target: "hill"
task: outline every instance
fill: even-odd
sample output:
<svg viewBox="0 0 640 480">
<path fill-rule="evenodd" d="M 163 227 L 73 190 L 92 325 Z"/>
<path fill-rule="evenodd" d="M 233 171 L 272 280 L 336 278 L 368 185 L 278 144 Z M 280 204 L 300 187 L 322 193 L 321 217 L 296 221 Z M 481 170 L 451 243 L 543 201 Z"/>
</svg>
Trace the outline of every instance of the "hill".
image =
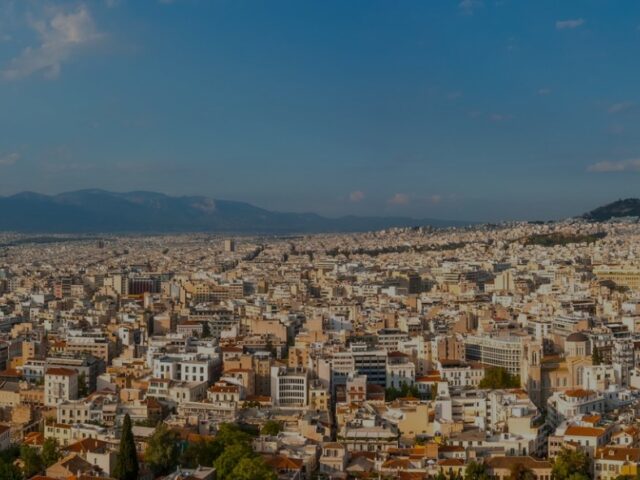
<svg viewBox="0 0 640 480">
<path fill-rule="evenodd" d="M 581 218 L 591 221 L 606 221 L 614 218 L 629 217 L 640 217 L 640 199 L 634 198 L 630 198 L 626 199 L 622 199 L 595 209 L 582 215 Z"/>
<path fill-rule="evenodd" d="M 431 219 L 416 219 L 404 217 L 369 217 L 347 216 L 336 218 L 324 217 L 314 213 L 291 213 L 270 211 L 242 202 L 219 200 L 201 196 L 170 196 L 160 193 L 139 191 L 122 193 L 94 189 L 69 192 L 51 196 L 28 192 L 0 198 L 0 231 L 78 233 L 142 233 L 217 232 L 240 233 L 264 233 L 268 234 L 366 231 L 395 227 L 428 226 L 441 227 L 466 225 L 470 223 Z"/>
</svg>

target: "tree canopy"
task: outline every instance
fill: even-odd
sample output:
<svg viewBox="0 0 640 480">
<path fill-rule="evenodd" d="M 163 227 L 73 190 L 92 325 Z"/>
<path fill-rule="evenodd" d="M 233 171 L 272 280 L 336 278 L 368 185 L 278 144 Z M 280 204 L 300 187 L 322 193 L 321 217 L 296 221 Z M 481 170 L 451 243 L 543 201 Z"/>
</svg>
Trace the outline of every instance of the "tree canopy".
<svg viewBox="0 0 640 480">
<path fill-rule="evenodd" d="M 407 383 L 403 383 L 400 389 L 394 387 L 390 387 L 385 390 L 385 401 L 392 401 L 398 398 L 412 397 L 417 398 L 421 398 L 421 393 L 416 385 L 409 386 Z"/>
<path fill-rule="evenodd" d="M 579 450 L 571 450 L 564 448 L 560 452 L 556 457 L 553 464 L 552 473 L 554 480 L 587 480 L 590 478 L 591 468 L 590 460 L 584 452 Z"/>
<path fill-rule="evenodd" d="M 157 476 L 169 473 L 177 466 L 180 453 L 178 442 L 178 434 L 172 430 L 164 423 L 160 423 L 156 430 L 150 438 L 144 453 L 144 457 L 145 461 L 149 466 L 153 473 Z"/>
<path fill-rule="evenodd" d="M 20 457 L 23 462 L 23 471 L 25 478 L 30 478 L 44 470 L 44 465 L 43 460 L 38 451 L 34 448 L 23 443 L 20 447 Z"/>
<path fill-rule="evenodd" d="M 56 463 L 61 457 L 61 452 L 60 454 L 58 443 L 56 439 L 50 437 L 45 440 L 43 444 L 42 451 L 42 459 L 46 468 Z"/>
<path fill-rule="evenodd" d="M 527 467 L 521 462 L 517 462 L 512 465 L 510 471 L 509 480 L 535 480 L 535 476 L 532 470 Z"/>
<path fill-rule="evenodd" d="M 488 473 L 486 465 L 483 463 L 479 463 L 474 461 L 470 461 L 466 466 L 465 471 L 464 480 L 490 480 L 490 476 Z"/>
<path fill-rule="evenodd" d="M 602 364 L 603 360 L 601 355 L 598 349 L 594 346 L 593 348 L 592 355 L 592 364 L 595 366 Z"/>
<path fill-rule="evenodd" d="M 235 480 L 277 480 L 277 476 L 275 472 L 266 465 L 262 458 L 258 457 L 251 458 L 247 457 L 241 459 L 232 471 L 229 478 L 233 478 Z"/>
<path fill-rule="evenodd" d="M 504 367 L 492 367 L 486 369 L 484 377 L 479 384 L 479 388 L 488 389 L 517 388 L 521 387 L 519 376 L 510 374 Z"/>
<path fill-rule="evenodd" d="M 280 422 L 273 420 L 268 420 L 261 429 L 260 433 L 263 435 L 275 436 L 282 431 L 282 426 Z"/>
<path fill-rule="evenodd" d="M 123 423 L 118 455 L 113 476 L 118 480 L 136 480 L 138 476 L 139 467 L 136 448 L 132 430 L 132 423 L 129 415 L 126 413 Z"/>
</svg>

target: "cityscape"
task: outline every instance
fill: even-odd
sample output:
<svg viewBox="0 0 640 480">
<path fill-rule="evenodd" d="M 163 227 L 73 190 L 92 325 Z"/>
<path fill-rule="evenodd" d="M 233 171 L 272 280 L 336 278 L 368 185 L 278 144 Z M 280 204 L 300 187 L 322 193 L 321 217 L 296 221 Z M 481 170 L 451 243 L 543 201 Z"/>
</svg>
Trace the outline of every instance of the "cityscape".
<svg viewBox="0 0 640 480">
<path fill-rule="evenodd" d="M 611 480 L 634 476 L 640 457 L 640 428 L 636 419 L 640 403 L 640 300 L 635 293 L 640 287 L 640 227 L 625 218 L 599 223 L 578 219 L 550 223 L 524 222 L 438 229 L 431 227 L 395 228 L 366 233 L 271 236 L 223 236 L 204 234 L 137 236 L 91 236 L 7 234 L 0 236 L 0 364 L 1 446 L 5 453 L 17 448 L 16 466 L 25 473 L 45 472 L 36 478 L 120 478 L 124 439 L 130 439 L 138 477 L 151 479 L 274 478 L 514 478 L 590 478 Z"/>
<path fill-rule="evenodd" d="M 0 347 L 0 480 L 640 480 L 640 62 L 640 2 L 571 2 L 498 0 L 408 1 L 191 0 L 0 0 Z"/>
</svg>

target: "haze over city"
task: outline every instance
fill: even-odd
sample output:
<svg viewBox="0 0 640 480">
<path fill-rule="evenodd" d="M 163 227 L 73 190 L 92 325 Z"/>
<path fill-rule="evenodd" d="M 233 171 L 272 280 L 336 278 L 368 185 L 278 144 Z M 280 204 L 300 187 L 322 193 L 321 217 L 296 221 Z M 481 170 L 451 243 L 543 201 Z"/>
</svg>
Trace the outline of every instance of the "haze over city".
<svg viewBox="0 0 640 480">
<path fill-rule="evenodd" d="M 580 2 L 485 0 L 434 2 L 335 1 L 283 2 L 175 0 L 154 1 L 110 0 L 89 2 L 4 0 L 0 6 L 0 196 L 28 190 L 48 194 L 93 187 L 117 191 L 143 190 L 244 201 L 270 210 L 318 213 L 324 215 L 388 215 L 455 220 L 558 219 L 577 215 L 619 198 L 636 196 L 640 154 L 639 63 L 635 61 L 640 43 L 640 3 L 593 1 Z"/>
</svg>

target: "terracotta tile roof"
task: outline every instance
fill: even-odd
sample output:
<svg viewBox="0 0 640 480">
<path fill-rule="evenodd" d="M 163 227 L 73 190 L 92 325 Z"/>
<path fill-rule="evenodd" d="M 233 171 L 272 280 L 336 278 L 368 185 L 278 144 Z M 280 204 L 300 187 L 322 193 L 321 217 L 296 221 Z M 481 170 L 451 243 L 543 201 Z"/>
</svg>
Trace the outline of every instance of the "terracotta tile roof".
<svg viewBox="0 0 640 480">
<path fill-rule="evenodd" d="M 79 453 L 84 452 L 89 452 L 104 451 L 108 444 L 101 440 L 89 438 L 85 438 L 66 447 L 65 446 L 66 451 Z"/>
<path fill-rule="evenodd" d="M 42 445 L 44 441 L 44 434 L 40 432 L 30 432 L 25 435 L 23 442 L 24 443 L 28 445 Z"/>
<path fill-rule="evenodd" d="M 537 460 L 528 456 L 512 456 L 506 457 L 495 457 L 487 459 L 486 464 L 493 469 L 511 469 L 514 464 L 522 463 L 525 467 L 533 470 L 538 469 L 551 469 L 552 467 L 550 462 L 542 460 Z"/>
<path fill-rule="evenodd" d="M 600 422 L 601 418 L 601 416 L 597 414 L 592 414 L 594 415 L 585 415 L 582 417 L 582 421 L 586 423 L 596 424 Z"/>
<path fill-rule="evenodd" d="M 619 461 L 626 462 L 624 461 L 640 462 L 640 448 L 609 447 L 605 447 L 596 449 L 595 458 L 599 459 L 611 461 Z"/>
<path fill-rule="evenodd" d="M 591 390 L 577 389 L 573 389 L 571 390 L 567 390 L 565 393 L 567 396 L 575 398 L 587 397 L 595 393 Z"/>
<path fill-rule="evenodd" d="M 408 469 L 413 468 L 412 462 L 406 459 L 389 459 L 382 464 L 382 468 L 401 469 Z"/>
<path fill-rule="evenodd" d="M 275 469 L 280 470 L 300 470 L 303 465 L 303 461 L 300 459 L 294 459 L 281 455 L 267 455 L 263 457 L 266 464 Z"/>
<path fill-rule="evenodd" d="M 571 425 L 565 430 L 565 435 L 572 436 L 597 437 L 601 436 L 605 433 L 605 429 L 601 428 L 591 427 L 585 427 L 581 426 Z"/>
</svg>

